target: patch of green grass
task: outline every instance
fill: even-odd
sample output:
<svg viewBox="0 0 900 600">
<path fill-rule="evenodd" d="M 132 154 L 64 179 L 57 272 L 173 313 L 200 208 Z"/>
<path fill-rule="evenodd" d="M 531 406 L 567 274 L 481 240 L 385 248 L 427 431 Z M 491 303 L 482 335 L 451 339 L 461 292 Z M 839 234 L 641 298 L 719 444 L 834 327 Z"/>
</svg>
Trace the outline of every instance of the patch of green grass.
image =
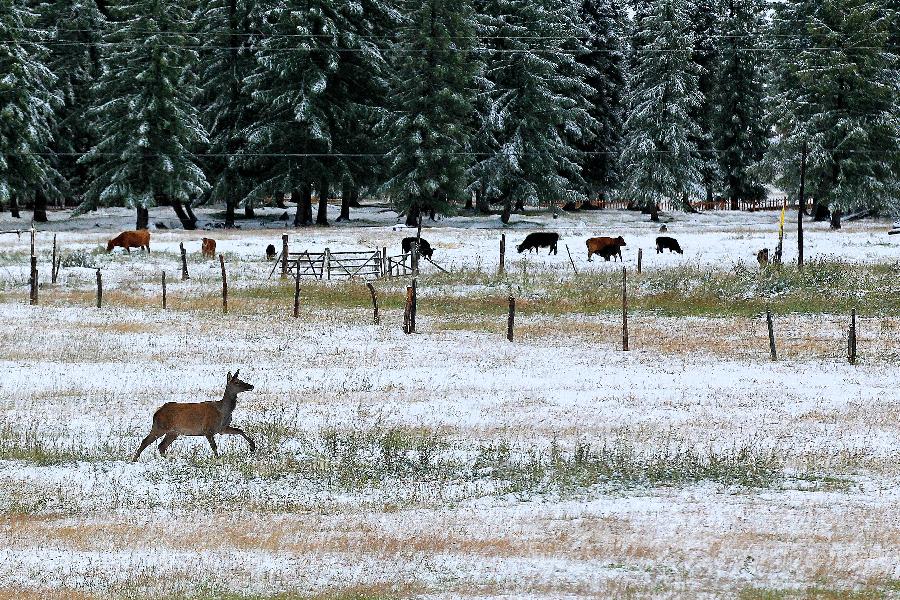
<svg viewBox="0 0 900 600">
<path fill-rule="evenodd" d="M 739 600 L 878 600 L 888 597 L 884 588 L 854 590 L 835 588 L 820 587 L 819 586 L 802 589 L 793 589 L 781 590 L 752 587 L 741 590 L 737 596 Z"/>
</svg>

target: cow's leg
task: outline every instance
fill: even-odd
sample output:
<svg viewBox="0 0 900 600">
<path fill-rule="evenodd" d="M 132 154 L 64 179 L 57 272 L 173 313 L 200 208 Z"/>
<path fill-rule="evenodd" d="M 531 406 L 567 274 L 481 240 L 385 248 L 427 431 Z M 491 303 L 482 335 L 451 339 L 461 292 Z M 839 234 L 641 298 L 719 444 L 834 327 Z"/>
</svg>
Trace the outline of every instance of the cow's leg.
<svg viewBox="0 0 900 600">
<path fill-rule="evenodd" d="M 208 434 L 204 437 L 206 437 L 215 457 L 218 458 L 219 456 L 216 443 L 214 439 L 214 434 Z"/>
<path fill-rule="evenodd" d="M 131 253 L 130 252 L 130 246 L 125 246 L 125 248 L 127 252 L 130 256 Z"/>
<path fill-rule="evenodd" d="M 250 447 L 250 452 L 255 452 L 256 446 L 254 441 L 242 430 L 238 428 L 229 426 L 225 428 L 221 431 L 222 434 L 239 435 L 243 437 L 248 443 Z"/>
<path fill-rule="evenodd" d="M 163 436 L 163 431 L 153 429 L 143 440 L 137 450 L 131 461 L 136 462 L 143 451 L 158 438 Z"/>
</svg>

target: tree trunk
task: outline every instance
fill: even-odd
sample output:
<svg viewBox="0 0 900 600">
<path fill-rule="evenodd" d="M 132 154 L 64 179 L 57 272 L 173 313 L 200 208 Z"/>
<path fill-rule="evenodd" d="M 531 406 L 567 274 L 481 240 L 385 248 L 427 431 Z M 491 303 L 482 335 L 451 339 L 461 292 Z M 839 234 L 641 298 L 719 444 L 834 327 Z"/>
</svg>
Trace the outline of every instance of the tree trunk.
<svg viewBox="0 0 900 600">
<path fill-rule="evenodd" d="M 501 222 L 504 224 L 508 224 L 510 220 L 511 212 L 511 201 L 509 197 L 504 198 L 504 207 L 501 216 Z"/>
<path fill-rule="evenodd" d="M 471 193 L 467 194 L 467 195 L 465 207 L 466 210 L 472 210 L 473 208 L 473 200 L 472 195 Z"/>
<path fill-rule="evenodd" d="M 184 205 L 184 207 L 190 220 L 194 225 L 195 230 L 196 228 L 196 224 L 198 220 L 192 209 L 191 203 L 189 203 Z"/>
<path fill-rule="evenodd" d="M 489 202 L 485 193 L 484 192 L 483 187 L 479 186 L 476 190 L 475 203 L 475 208 L 478 213 L 486 215 L 491 213 L 490 208 Z"/>
<path fill-rule="evenodd" d="M 10 213 L 13 218 L 20 218 L 19 208 L 18 204 L 18 200 L 16 196 L 12 195 L 10 199 Z"/>
<path fill-rule="evenodd" d="M 306 226 L 311 225 L 313 221 L 312 216 L 312 190 L 310 185 L 306 184 L 301 184 L 298 208 L 300 215 L 300 225 Z"/>
<path fill-rule="evenodd" d="M 33 221 L 44 223 L 48 222 L 47 211 L 47 199 L 43 191 L 39 189 L 36 191 L 33 210 Z"/>
<path fill-rule="evenodd" d="M 523 212 L 524 210 L 524 201 L 521 199 L 517 199 L 515 203 L 515 212 Z"/>
<path fill-rule="evenodd" d="M 842 211 L 837 209 L 831 211 L 830 228 L 834 230 L 841 229 L 841 223 Z"/>
<path fill-rule="evenodd" d="M 408 226 L 417 226 L 419 222 L 419 216 L 421 212 L 419 207 L 418 202 L 414 202 L 414 203 L 410 205 L 407 211 L 405 224 Z"/>
<path fill-rule="evenodd" d="M 225 228 L 235 228 L 235 206 L 231 200 L 226 201 L 226 205 Z"/>
<path fill-rule="evenodd" d="M 136 208 L 136 230 L 143 230 L 149 228 L 149 211 L 146 207 L 138 206 Z"/>
<path fill-rule="evenodd" d="M 336 221 L 350 221 L 350 207 L 352 196 L 352 189 L 349 182 L 342 185 L 342 198 L 340 214 Z"/>
<path fill-rule="evenodd" d="M 327 216 L 327 204 L 329 193 L 329 180 L 324 176 L 321 180 L 319 188 L 319 196 L 318 209 L 316 221 L 316 225 L 328 226 L 329 224 Z"/>
<path fill-rule="evenodd" d="M 196 223 L 188 215 L 184 209 L 184 207 L 180 200 L 171 200 L 171 205 L 185 230 L 192 230 L 196 229 Z"/>
<path fill-rule="evenodd" d="M 255 213 L 254 208 L 252 200 L 249 199 L 244 202 L 244 214 L 245 218 L 255 218 Z"/>
<path fill-rule="evenodd" d="M 349 205 L 352 208 L 361 208 L 361 205 L 359 201 L 359 189 L 357 185 L 352 187 L 351 199 Z"/>
</svg>

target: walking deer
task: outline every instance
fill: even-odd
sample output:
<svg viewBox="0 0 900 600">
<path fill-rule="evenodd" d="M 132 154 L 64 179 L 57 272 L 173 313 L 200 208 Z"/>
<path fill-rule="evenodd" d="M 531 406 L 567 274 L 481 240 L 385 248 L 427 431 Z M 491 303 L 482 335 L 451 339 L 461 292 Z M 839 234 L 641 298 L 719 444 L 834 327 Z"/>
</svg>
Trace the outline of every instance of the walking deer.
<svg viewBox="0 0 900 600">
<path fill-rule="evenodd" d="M 238 378 L 239 369 L 232 375 L 229 371 L 222 400 L 190 403 L 167 402 L 154 413 L 151 431 L 142 441 L 133 458 L 135 463 L 143 451 L 158 438 L 163 437 L 158 447 L 160 454 L 165 455 L 166 450 L 179 435 L 192 436 L 205 436 L 211 446 L 214 456 L 219 457 L 214 436 L 218 434 L 240 435 L 249 443 L 251 453 L 255 451 L 256 444 L 244 431 L 230 425 L 239 393 L 253 390 L 254 386 Z"/>
</svg>

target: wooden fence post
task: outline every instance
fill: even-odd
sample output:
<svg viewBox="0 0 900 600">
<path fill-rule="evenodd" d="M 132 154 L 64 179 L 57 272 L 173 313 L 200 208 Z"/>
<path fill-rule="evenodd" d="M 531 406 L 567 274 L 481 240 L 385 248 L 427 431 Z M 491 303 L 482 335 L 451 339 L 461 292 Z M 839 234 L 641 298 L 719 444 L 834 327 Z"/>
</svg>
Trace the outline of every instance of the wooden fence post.
<svg viewBox="0 0 900 600">
<path fill-rule="evenodd" d="M 622 316 L 623 320 L 622 331 L 622 351 L 629 351 L 628 317 L 627 312 L 627 270 L 624 266 L 622 272 Z"/>
<path fill-rule="evenodd" d="M 769 339 L 770 355 L 772 361 L 776 361 L 777 359 L 773 319 L 771 311 L 767 305 L 766 312 L 767 326 Z"/>
<path fill-rule="evenodd" d="M 97 296 L 96 295 L 97 304 L 97 308 L 102 308 L 102 279 L 101 270 L 97 267 L 96 274 Z"/>
<path fill-rule="evenodd" d="M 228 310 L 227 299 L 227 278 L 224 260 L 224 256 L 220 253 L 219 258 L 221 268 L 222 282 L 222 298 L 223 314 L 227 314 Z"/>
<path fill-rule="evenodd" d="M 297 268 L 295 275 L 296 275 L 295 279 L 294 302 L 293 317 L 298 319 L 299 315 L 300 295 L 300 257 L 298 256 L 296 268 Z"/>
<path fill-rule="evenodd" d="M 637 273 L 640 274 L 642 273 L 642 248 L 639 248 L 638 254 L 637 265 Z"/>
<path fill-rule="evenodd" d="M 857 360 L 857 339 L 856 316 L 856 310 L 854 307 L 851 314 L 851 321 L 848 338 L 848 360 L 850 364 L 856 364 Z"/>
<path fill-rule="evenodd" d="M 417 301 L 417 280 L 414 278 L 412 281 L 412 301 L 410 315 L 410 333 L 416 333 L 416 323 Z"/>
<path fill-rule="evenodd" d="M 404 322 L 403 329 L 404 333 L 408 334 L 412 333 L 410 324 L 411 320 L 411 312 L 413 300 L 413 290 L 412 286 L 407 286 L 406 293 L 406 298 L 404 310 Z"/>
<path fill-rule="evenodd" d="M 38 305 L 38 280 L 37 257 L 33 254 L 30 258 L 30 305 Z"/>
<path fill-rule="evenodd" d="M 515 318 L 516 304 L 514 296 L 510 295 L 508 299 L 509 301 L 509 308 L 507 328 L 507 338 L 511 343 L 514 339 L 514 322 Z"/>
<path fill-rule="evenodd" d="M 288 270 L 288 252 L 289 248 L 288 241 L 288 235 L 283 233 L 282 238 L 282 250 L 281 273 L 281 277 L 284 278 L 287 276 Z"/>
<path fill-rule="evenodd" d="M 380 325 L 380 320 L 376 289 L 371 282 L 367 282 L 366 284 L 370 292 L 372 300 L 374 314 L 373 317 L 373 321 L 375 325 Z"/>
<path fill-rule="evenodd" d="M 330 248 L 325 248 L 325 254 L 324 258 L 325 262 L 325 268 L 328 280 L 332 279 L 331 278 L 331 268 L 330 264 L 331 258 Z"/>
<path fill-rule="evenodd" d="M 505 271 L 505 261 L 506 239 L 506 234 L 501 234 L 500 244 L 499 265 L 499 273 L 502 275 Z"/>
<path fill-rule="evenodd" d="M 57 276 L 58 272 L 56 267 L 57 261 L 57 237 L 55 233 L 53 239 L 53 244 L 51 262 L 51 283 L 56 285 L 57 281 Z"/>
<path fill-rule="evenodd" d="M 390 277 L 391 275 L 389 268 L 389 261 L 386 247 L 382 247 L 382 276 Z"/>
<path fill-rule="evenodd" d="M 181 277 L 182 281 L 189 279 L 188 268 L 187 264 L 186 253 L 183 242 L 180 245 L 180 249 L 182 266 L 182 270 Z"/>
</svg>

